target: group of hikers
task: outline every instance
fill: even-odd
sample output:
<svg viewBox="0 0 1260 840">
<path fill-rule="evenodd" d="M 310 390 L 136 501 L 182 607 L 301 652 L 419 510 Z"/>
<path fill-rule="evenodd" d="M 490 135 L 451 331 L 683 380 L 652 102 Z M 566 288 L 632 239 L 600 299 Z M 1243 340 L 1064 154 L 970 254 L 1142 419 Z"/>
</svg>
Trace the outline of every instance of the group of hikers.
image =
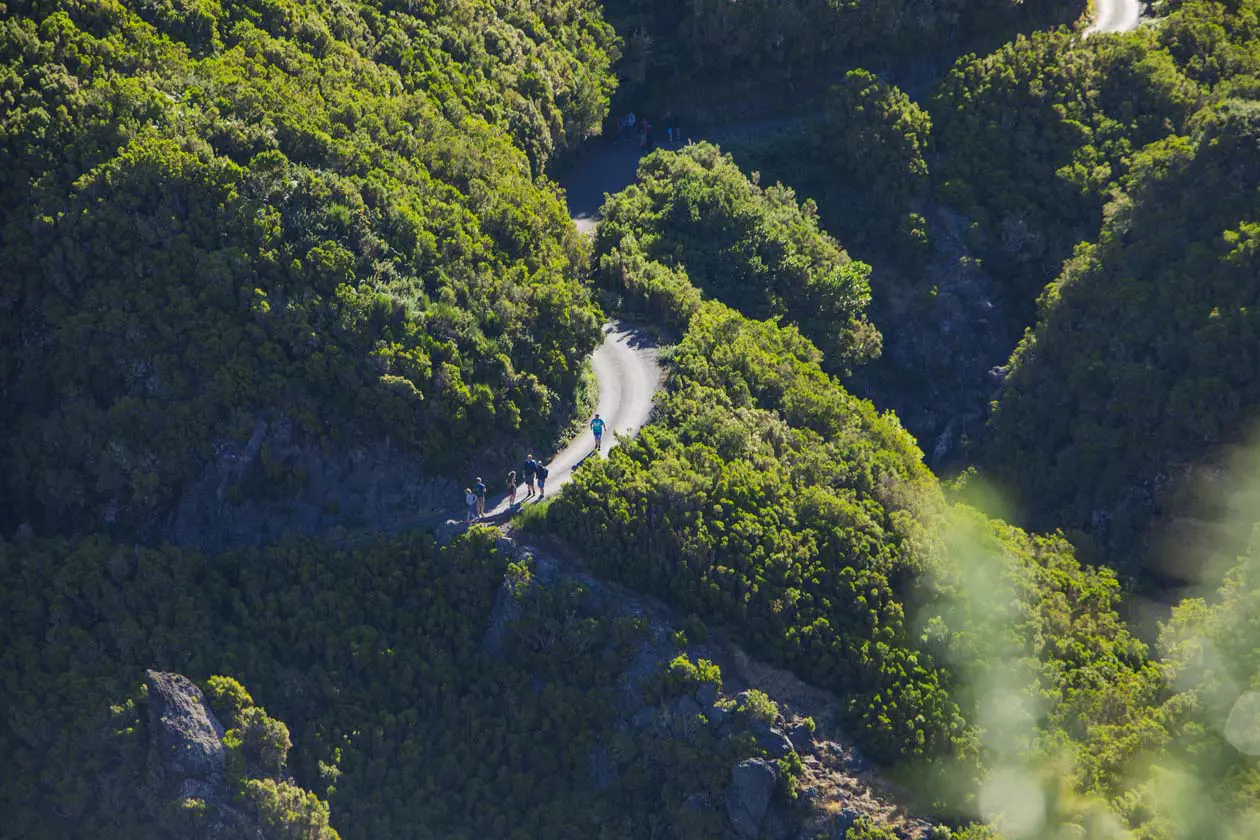
<svg viewBox="0 0 1260 840">
<path fill-rule="evenodd" d="M 617 137 L 633 140 L 637 139 L 639 148 L 646 150 L 651 149 L 653 144 L 653 131 L 651 122 L 646 118 L 640 118 L 632 111 L 618 118 L 617 123 Z M 682 141 L 682 131 L 676 125 L 672 115 L 666 117 L 665 128 L 667 140 L 671 144 Z"/>
<path fill-rule="evenodd" d="M 536 491 L 540 499 L 544 496 L 546 481 L 549 475 L 548 467 L 529 453 L 522 467 L 520 482 L 516 470 L 510 470 L 505 481 L 508 507 L 515 506 L 518 492 L 523 483 L 526 490 L 524 500 L 533 497 Z M 467 509 L 465 523 L 476 522 L 485 516 L 485 508 L 488 489 L 481 477 L 477 477 L 475 483 L 470 487 L 465 489 L 465 498 Z M 601 451 L 602 439 L 605 428 L 605 422 L 597 412 L 589 424 L 595 440 L 595 452 Z"/>
</svg>

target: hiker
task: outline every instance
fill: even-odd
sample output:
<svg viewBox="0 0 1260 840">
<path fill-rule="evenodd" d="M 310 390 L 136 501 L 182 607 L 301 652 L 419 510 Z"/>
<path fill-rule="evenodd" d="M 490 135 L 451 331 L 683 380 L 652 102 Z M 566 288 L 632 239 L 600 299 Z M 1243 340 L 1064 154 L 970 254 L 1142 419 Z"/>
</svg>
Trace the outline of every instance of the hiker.
<svg viewBox="0 0 1260 840">
<path fill-rule="evenodd" d="M 549 472 L 546 466 L 540 462 L 536 462 L 536 474 L 538 485 L 538 492 L 540 500 L 543 497 L 545 488 L 545 482 L 548 476 Z"/>
<path fill-rule="evenodd" d="M 594 436 L 595 442 L 595 451 L 600 451 L 603 432 L 605 427 L 605 423 L 597 412 L 591 421 L 590 426 Z"/>
<path fill-rule="evenodd" d="M 635 128 L 636 120 L 636 115 L 632 110 L 627 117 L 627 126 L 631 129 Z"/>
<path fill-rule="evenodd" d="M 525 498 L 529 498 L 533 496 L 535 491 L 535 481 L 538 465 L 531 452 L 527 457 L 522 470 L 525 483 L 527 487 L 527 493 Z"/>
<path fill-rule="evenodd" d="M 517 474 L 515 470 L 511 470 L 508 474 L 506 482 L 509 506 L 514 505 L 518 486 L 517 479 Z"/>
<path fill-rule="evenodd" d="M 485 516 L 485 504 L 487 489 L 481 477 L 478 477 L 472 489 L 476 498 L 476 512 L 478 520 Z"/>
<path fill-rule="evenodd" d="M 477 498 L 470 488 L 466 488 L 465 492 L 466 505 L 467 507 L 465 520 L 465 524 L 473 522 L 476 512 L 476 506 Z"/>
<path fill-rule="evenodd" d="M 666 122 L 667 142 L 672 144 L 675 138 L 674 121 L 672 114 L 666 116 Z"/>
</svg>

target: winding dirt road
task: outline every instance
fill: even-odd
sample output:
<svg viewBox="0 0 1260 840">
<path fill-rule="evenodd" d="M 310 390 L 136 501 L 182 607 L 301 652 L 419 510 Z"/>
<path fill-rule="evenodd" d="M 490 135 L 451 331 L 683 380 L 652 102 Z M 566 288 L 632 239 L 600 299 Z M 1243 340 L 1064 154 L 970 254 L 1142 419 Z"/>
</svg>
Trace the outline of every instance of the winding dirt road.
<svg viewBox="0 0 1260 840">
<path fill-rule="evenodd" d="M 1096 32 L 1123 32 L 1133 30 L 1138 26 L 1141 12 L 1141 5 L 1140 0 L 1095 0 L 1095 14 L 1093 23 L 1083 33 L 1087 36 Z"/>
</svg>

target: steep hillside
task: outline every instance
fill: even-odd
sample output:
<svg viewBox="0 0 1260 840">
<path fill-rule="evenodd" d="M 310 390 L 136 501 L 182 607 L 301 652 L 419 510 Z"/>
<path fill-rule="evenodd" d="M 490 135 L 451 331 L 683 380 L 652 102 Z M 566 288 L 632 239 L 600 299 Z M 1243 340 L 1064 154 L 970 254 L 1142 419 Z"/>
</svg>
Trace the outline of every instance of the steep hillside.
<svg viewBox="0 0 1260 840">
<path fill-rule="evenodd" d="M 794 330 L 748 321 L 717 303 L 700 304 L 672 358 L 675 366 L 657 422 L 602 461 L 588 461 L 549 510 L 548 523 L 586 555 L 594 571 L 659 596 L 726 629 L 755 653 L 845 697 L 845 729 L 868 755 L 915 778 L 921 796 L 943 811 L 972 815 L 967 782 L 990 757 L 981 674 L 1019 664 L 1028 679 L 1012 690 L 1046 698 L 1045 734 L 1070 730 L 1069 743 L 1086 744 L 1095 726 L 1125 722 L 1140 712 L 1146 653 L 1115 617 L 1116 580 L 1107 573 L 1081 569 L 1064 540 L 1032 537 L 944 502 L 916 447 L 895 421 L 847 393 L 819 369 L 817 351 Z M 979 568 L 988 569 L 986 586 L 978 591 L 968 582 Z M 1023 733 L 1027 750 L 1050 744 L 1035 733 Z M 943 788 L 945 767 L 954 784 Z"/>
<path fill-rule="evenodd" d="M 581 360 L 598 339 L 599 315 L 577 280 L 583 253 L 554 189 L 531 175 L 551 151 L 594 130 L 613 82 L 607 71 L 616 40 L 591 3 L 498 8 L 474 2 L 423 6 L 352 2 L 65 3 L 6 2 L 0 12 L 0 247 L 6 272 L 0 295 L 0 495 L 0 531 L 28 523 L 39 534 L 101 528 L 208 543 L 216 541 L 215 522 L 252 514 L 250 502 L 273 503 L 282 514 L 310 481 L 341 489 L 339 517 L 370 517 L 382 476 L 363 475 L 365 462 L 390 470 L 396 507 L 414 510 L 426 501 L 413 484 L 467 459 L 493 439 L 548 432 L 566 411 Z"/>
<path fill-rule="evenodd" d="M 972 219 L 971 239 L 1000 285 L 1015 336 L 1035 318 L 1034 301 L 1077 243 L 1096 235 L 1109 190 L 1126 173 L 1131 155 L 1144 146 L 1178 131 L 1197 107 L 1202 93 L 1167 51 L 1161 49 L 1154 31 L 1082 39 L 1065 29 L 1019 38 L 987 56 L 964 56 L 944 79 L 931 104 L 939 153 L 940 196 Z"/>
<path fill-rule="evenodd" d="M 1238 443 L 1251 433 L 1260 394 L 1256 335 L 1260 327 L 1260 250 L 1260 102 L 1229 100 L 1204 112 L 1191 125 L 1191 134 L 1152 145 L 1134 157 L 1125 193 L 1108 206 L 1099 242 L 1081 247 L 1043 298 L 1043 319 L 1017 350 L 996 411 L 988 465 L 995 478 L 1014 491 L 1034 528 L 1065 527 L 1088 532 L 1127 573 L 1141 574 L 1153 552 L 1145 540 L 1154 517 L 1195 514 L 1193 500 L 1168 509 L 1165 502 L 1196 461 L 1223 444 Z M 1195 569 L 1182 569 L 1182 576 L 1195 577 Z"/>
<path fill-rule="evenodd" d="M 790 802 L 800 761 L 779 750 L 768 762 L 753 724 L 773 722 L 777 714 L 765 698 L 722 696 L 720 670 L 706 662 L 689 662 L 676 640 L 575 579 L 536 586 L 534 566 L 496 549 L 497 532 L 482 528 L 441 550 L 428 537 L 376 542 L 350 553 L 310 542 L 212 558 L 182 550 L 137 550 L 96 539 L 0 546 L 0 571 L 10 583 L 0 597 L 0 703 L 7 712 L 0 739 L 10 769 L 0 787 L 7 836 L 34 838 L 185 838 L 170 821 L 197 816 L 187 804 L 155 821 L 150 786 L 154 732 L 142 687 L 146 668 L 174 669 L 205 682 L 227 753 L 227 772 L 248 775 L 225 783 L 241 787 L 214 800 L 246 811 L 275 801 L 278 792 L 264 780 L 292 776 L 329 803 L 291 809 L 330 821 L 343 838 L 468 838 L 725 836 L 732 769 L 754 758 L 757 780 L 770 782 L 755 814 L 759 821 L 772 801 Z M 234 673 L 289 729 L 270 721 L 238 684 L 212 675 Z M 296 821 L 277 837 L 317 837 Z"/>
</svg>

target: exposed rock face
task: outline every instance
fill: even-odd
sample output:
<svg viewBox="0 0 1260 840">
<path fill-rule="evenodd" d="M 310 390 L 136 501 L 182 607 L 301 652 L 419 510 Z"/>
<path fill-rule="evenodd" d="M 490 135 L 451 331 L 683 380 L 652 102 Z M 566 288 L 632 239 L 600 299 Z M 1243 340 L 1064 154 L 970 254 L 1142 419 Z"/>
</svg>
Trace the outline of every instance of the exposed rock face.
<svg viewBox="0 0 1260 840">
<path fill-rule="evenodd" d="M 755 726 L 754 731 L 757 735 L 760 746 L 765 749 L 771 759 L 779 759 L 785 757 L 794 750 L 793 742 L 778 728 Z"/>
<path fill-rule="evenodd" d="M 812 751 L 814 742 L 813 731 L 809 726 L 804 723 L 794 723 L 787 728 L 786 733 L 793 747 L 798 753 L 805 754 Z"/>
<path fill-rule="evenodd" d="M 972 253 L 968 240 L 969 219 L 940 204 L 932 203 L 924 210 L 929 222 L 933 252 L 930 262 L 920 273 L 892 271 L 872 279 L 876 290 L 870 311 L 884 338 L 882 357 L 845 381 L 850 390 L 872 400 L 882 409 L 894 410 L 905 427 L 916 438 L 932 470 L 947 470 L 966 461 L 968 447 L 984 436 L 988 405 L 999 383 L 991 372 L 1007 361 L 1017 341 L 995 283 Z M 919 278 L 932 277 L 933 293 L 927 294 Z"/>
<path fill-rule="evenodd" d="M 267 420 L 258 417 L 248 439 L 216 441 L 214 456 L 197 479 L 184 488 L 171 520 L 153 536 L 210 551 L 271 543 L 288 534 L 308 536 L 325 533 L 337 527 L 388 531 L 462 506 L 462 492 L 450 481 L 430 476 L 417 455 L 389 441 L 365 441 L 333 451 L 301 434 L 289 419 L 281 415 Z M 283 487 L 262 472 L 262 453 L 286 479 Z M 267 498 L 260 498 L 250 484 L 262 481 L 271 488 Z"/>
<path fill-rule="evenodd" d="M 225 785 L 225 757 L 222 739 L 225 730 L 206 705 L 200 688 L 181 675 L 148 670 L 146 674 L 150 729 L 150 749 L 149 772 L 156 789 L 164 798 L 177 795 L 189 780 L 213 785 Z"/>
<path fill-rule="evenodd" d="M 732 769 L 731 782 L 725 793 L 726 814 L 732 828 L 739 837 L 754 838 L 759 833 L 762 821 L 769 807 L 771 798 L 777 782 L 777 767 L 761 759 L 748 759 Z"/>
<path fill-rule="evenodd" d="M 181 840 L 262 840 L 264 835 L 256 816 L 246 814 L 234 806 L 227 782 L 225 750 L 222 741 L 224 728 L 206 704 L 199 688 L 183 675 L 147 670 L 150 743 L 148 767 L 151 785 L 148 807 L 163 830 L 158 836 Z M 202 815 L 192 824 L 171 816 L 180 813 L 182 804 L 194 801 L 203 804 Z"/>
</svg>

